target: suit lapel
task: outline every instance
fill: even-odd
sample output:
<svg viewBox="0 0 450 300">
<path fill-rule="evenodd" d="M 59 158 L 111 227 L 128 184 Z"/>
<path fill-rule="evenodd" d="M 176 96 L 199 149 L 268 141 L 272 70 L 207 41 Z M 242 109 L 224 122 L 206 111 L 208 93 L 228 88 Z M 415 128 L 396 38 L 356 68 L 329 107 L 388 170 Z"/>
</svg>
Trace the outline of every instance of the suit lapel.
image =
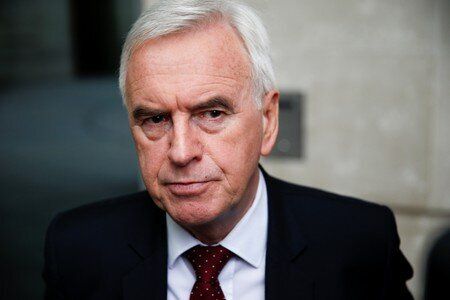
<svg viewBox="0 0 450 300">
<path fill-rule="evenodd" d="M 165 214 L 157 208 L 153 215 L 147 215 L 141 220 L 136 222 L 134 226 L 130 230 L 129 245 L 131 254 L 138 257 L 139 262 L 129 273 L 124 276 L 122 281 L 123 291 L 123 300 L 166 299 L 167 295 L 167 240 Z M 150 198 L 148 202 L 153 202 Z"/>
<path fill-rule="evenodd" d="M 288 199 L 279 188 L 279 184 L 275 179 L 271 177 L 263 170 L 267 185 L 269 206 L 268 242 L 267 247 L 266 262 L 265 291 L 267 300 L 284 299 L 295 299 L 310 300 L 314 299 L 314 282 L 312 274 L 312 270 L 308 267 L 311 263 L 305 263 L 308 258 L 308 252 L 306 240 L 302 236 L 299 231 L 299 227 L 297 221 L 298 216 L 295 216 L 289 206 Z"/>
</svg>

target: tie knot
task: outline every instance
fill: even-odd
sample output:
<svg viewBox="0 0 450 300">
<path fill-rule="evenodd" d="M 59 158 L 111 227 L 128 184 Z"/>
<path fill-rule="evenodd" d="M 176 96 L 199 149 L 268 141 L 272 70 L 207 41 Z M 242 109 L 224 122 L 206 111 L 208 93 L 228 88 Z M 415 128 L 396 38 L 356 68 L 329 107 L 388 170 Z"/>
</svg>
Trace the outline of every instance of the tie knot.
<svg viewBox="0 0 450 300">
<path fill-rule="evenodd" d="M 192 265 L 195 271 L 197 277 L 197 281 L 207 281 L 209 282 L 218 280 L 218 276 L 221 271 L 230 258 L 234 256 L 234 253 L 222 246 L 202 246 L 198 245 L 186 251 L 186 257 Z"/>
</svg>

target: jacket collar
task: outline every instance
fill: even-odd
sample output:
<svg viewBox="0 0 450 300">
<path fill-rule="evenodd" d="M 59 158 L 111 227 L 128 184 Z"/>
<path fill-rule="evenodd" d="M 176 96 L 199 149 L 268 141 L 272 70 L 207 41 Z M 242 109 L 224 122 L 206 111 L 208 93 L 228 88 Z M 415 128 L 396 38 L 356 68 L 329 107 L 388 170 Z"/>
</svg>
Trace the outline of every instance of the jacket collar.
<svg viewBox="0 0 450 300">
<path fill-rule="evenodd" d="M 293 199 L 285 192 L 286 184 L 272 177 L 260 166 L 266 179 L 268 192 L 269 213 L 268 236 L 266 263 L 265 286 L 265 294 L 267 300 L 283 299 L 299 299 L 310 300 L 314 299 L 314 283 L 312 275 L 312 270 L 308 267 L 312 263 L 307 263 L 308 257 L 307 241 L 301 233 L 301 227 L 298 222 L 299 215 L 295 213 L 292 201 L 298 201 L 298 199 Z"/>
<path fill-rule="evenodd" d="M 131 255 L 138 259 L 137 265 L 127 274 L 122 278 L 123 296 L 123 300 L 166 299 L 167 291 L 167 240 L 165 214 L 153 202 L 151 198 L 147 195 L 149 206 L 148 211 L 142 212 L 142 210 L 129 218 L 133 218 L 128 235 L 128 245 Z"/>
</svg>

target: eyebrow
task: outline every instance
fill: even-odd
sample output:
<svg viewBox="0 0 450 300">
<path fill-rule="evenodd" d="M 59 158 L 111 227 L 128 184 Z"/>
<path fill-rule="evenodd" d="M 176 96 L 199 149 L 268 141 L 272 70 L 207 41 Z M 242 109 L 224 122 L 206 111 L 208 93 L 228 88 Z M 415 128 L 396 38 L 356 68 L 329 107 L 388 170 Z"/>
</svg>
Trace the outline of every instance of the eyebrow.
<svg viewBox="0 0 450 300">
<path fill-rule="evenodd" d="M 211 99 L 201 103 L 197 104 L 192 107 L 192 110 L 196 111 L 220 107 L 224 109 L 229 111 L 234 112 L 233 106 L 229 100 L 225 98 L 221 97 L 215 97 Z"/>
<path fill-rule="evenodd" d="M 132 113 L 134 119 L 137 120 L 141 119 L 145 117 L 154 116 L 167 113 L 166 111 L 155 109 L 151 109 L 146 107 L 140 106 L 139 106 L 135 108 Z"/>
</svg>

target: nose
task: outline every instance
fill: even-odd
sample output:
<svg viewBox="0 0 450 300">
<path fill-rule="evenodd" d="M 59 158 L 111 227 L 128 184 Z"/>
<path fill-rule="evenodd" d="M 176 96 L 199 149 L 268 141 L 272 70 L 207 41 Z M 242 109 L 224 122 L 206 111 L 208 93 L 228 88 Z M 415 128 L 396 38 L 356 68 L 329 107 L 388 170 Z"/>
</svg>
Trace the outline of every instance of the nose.
<svg viewBox="0 0 450 300">
<path fill-rule="evenodd" d="M 189 125 L 188 121 L 182 121 L 176 122 L 174 121 L 171 134 L 170 142 L 170 146 L 169 150 L 168 155 L 169 160 L 174 164 L 181 167 L 188 165 L 192 161 L 196 160 L 200 160 L 202 156 L 202 148 L 194 131 Z"/>
</svg>

